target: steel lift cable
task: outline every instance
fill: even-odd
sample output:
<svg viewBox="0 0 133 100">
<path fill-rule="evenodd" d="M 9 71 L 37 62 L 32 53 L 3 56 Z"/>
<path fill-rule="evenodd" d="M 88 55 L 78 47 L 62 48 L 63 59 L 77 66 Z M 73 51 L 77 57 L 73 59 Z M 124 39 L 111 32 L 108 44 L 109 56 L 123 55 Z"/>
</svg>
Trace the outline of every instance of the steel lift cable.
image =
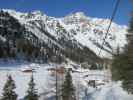
<svg viewBox="0 0 133 100">
<path fill-rule="evenodd" d="M 116 14 L 120 4 L 121 0 L 117 0 L 114 8 L 112 14 L 111 19 L 109 23 L 109 25 L 106 32 L 105 36 L 102 43 L 102 47 L 101 47 L 98 55 L 100 56 L 103 48 L 106 41 L 106 39 L 108 36 L 111 26 Z M 104 68 L 104 78 L 106 77 L 105 73 L 106 75 L 105 69 L 105 65 Z"/>
<path fill-rule="evenodd" d="M 115 7 L 112 14 L 111 19 L 109 23 L 109 25 L 106 32 L 105 36 L 102 43 L 102 47 L 101 47 L 98 55 L 100 56 L 102 50 L 105 42 L 106 42 L 106 39 L 109 33 L 112 23 L 113 19 L 114 19 L 116 14 L 121 0 L 117 0 L 116 5 L 115 3 Z"/>
</svg>

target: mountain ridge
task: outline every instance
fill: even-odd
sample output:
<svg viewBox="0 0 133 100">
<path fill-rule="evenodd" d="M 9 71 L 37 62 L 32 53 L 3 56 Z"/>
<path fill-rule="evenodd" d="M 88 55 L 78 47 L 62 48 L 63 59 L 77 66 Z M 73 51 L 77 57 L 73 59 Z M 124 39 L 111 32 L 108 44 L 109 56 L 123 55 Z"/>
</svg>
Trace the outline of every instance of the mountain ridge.
<svg viewBox="0 0 133 100">
<path fill-rule="evenodd" d="M 64 48 L 64 43 L 66 43 L 66 45 L 74 48 L 74 46 L 78 46 L 80 48 L 84 47 L 84 46 L 88 48 L 99 56 L 99 55 L 98 54 L 99 50 L 101 49 L 101 45 L 105 36 L 106 30 L 108 26 L 110 20 L 108 19 L 94 18 L 86 16 L 83 12 L 78 12 L 70 14 L 64 17 L 57 18 L 48 16 L 39 11 L 32 12 L 28 13 L 23 13 L 12 10 L 5 10 L 4 8 L 4 11 L 9 13 L 10 15 L 14 17 L 23 25 L 30 31 L 40 38 L 42 40 L 46 40 L 44 39 L 46 35 L 44 37 L 43 31 L 47 31 L 49 34 L 51 36 L 56 40 L 58 41 L 62 48 Z M 103 45 L 102 55 L 100 55 L 100 57 L 111 57 L 111 52 L 112 54 L 114 53 L 117 46 L 123 47 L 126 43 L 126 36 L 124 36 L 128 33 L 126 31 L 127 27 L 125 26 L 119 25 L 113 22 L 111 27 L 110 32 L 104 46 Z M 50 40 L 53 41 L 53 40 L 54 39 Z"/>
</svg>

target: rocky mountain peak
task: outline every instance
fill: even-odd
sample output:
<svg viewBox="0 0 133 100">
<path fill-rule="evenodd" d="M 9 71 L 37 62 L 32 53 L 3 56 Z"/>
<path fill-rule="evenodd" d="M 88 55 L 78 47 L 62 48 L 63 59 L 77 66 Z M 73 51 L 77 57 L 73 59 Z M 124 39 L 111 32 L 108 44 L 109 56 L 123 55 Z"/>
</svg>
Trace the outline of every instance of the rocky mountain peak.
<svg viewBox="0 0 133 100">
<path fill-rule="evenodd" d="M 42 40 L 47 36 L 42 32 L 46 31 L 50 34 L 49 35 L 56 39 L 58 41 L 60 41 L 60 43 L 57 43 L 62 45 L 69 41 L 69 46 L 71 42 L 71 47 L 73 44 L 73 43 L 80 47 L 83 46 L 85 46 L 91 50 L 95 53 L 98 54 L 98 52 L 101 47 L 102 42 L 104 37 L 105 37 L 106 31 L 110 21 L 109 19 L 97 18 L 93 18 L 88 16 L 83 12 L 79 12 L 73 13 L 61 18 L 57 18 L 48 16 L 39 11 L 35 11 L 30 13 L 23 13 L 12 10 L 6 10 L 9 14 L 16 18 L 20 23 L 24 24 L 27 29 L 32 32 Z M 127 34 L 126 30 L 127 30 L 126 26 L 115 24 L 117 23 L 113 22 L 109 32 L 108 37 L 106 40 L 106 42 L 102 51 L 102 56 L 108 57 L 115 49 L 118 45 L 121 47 L 126 43 L 126 34 Z"/>
</svg>

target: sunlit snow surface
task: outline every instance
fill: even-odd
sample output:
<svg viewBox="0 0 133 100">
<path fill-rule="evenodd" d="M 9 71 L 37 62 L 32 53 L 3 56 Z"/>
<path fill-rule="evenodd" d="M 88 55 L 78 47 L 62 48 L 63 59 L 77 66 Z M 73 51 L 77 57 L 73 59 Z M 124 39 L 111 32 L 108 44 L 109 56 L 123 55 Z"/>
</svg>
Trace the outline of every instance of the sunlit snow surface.
<svg viewBox="0 0 133 100">
<path fill-rule="evenodd" d="M 88 92 L 88 96 L 84 97 L 83 100 L 133 100 L 133 96 L 128 94 L 126 94 L 128 93 L 124 91 L 121 87 L 120 83 L 119 82 L 117 83 L 110 83 L 98 89 L 95 89 L 89 93 Z"/>
<path fill-rule="evenodd" d="M 6 64 L 2 63 L 0 65 L 0 95 L 1 97 L 3 87 L 5 83 L 7 74 L 8 75 L 12 75 L 13 79 L 15 80 L 16 86 L 16 93 L 18 94 L 19 98 L 19 99 L 24 97 L 26 94 L 27 89 L 28 87 L 28 83 L 30 79 L 31 73 L 25 73 L 20 70 L 24 68 L 27 67 L 31 67 L 35 69 L 34 75 L 36 86 L 36 87 L 38 90 L 39 94 L 49 94 L 46 96 L 50 96 L 54 95 L 55 91 L 55 77 L 50 75 L 52 74 L 46 69 L 51 68 L 52 68 L 56 66 L 55 64 L 44 64 L 26 63 L 4 63 Z M 120 83 L 109 83 L 95 89 L 87 86 L 87 81 L 92 79 L 96 79 L 100 81 L 102 81 L 105 79 L 102 75 L 106 72 L 102 71 L 91 71 L 82 69 L 78 68 L 80 69 L 74 70 L 77 72 L 72 73 L 73 78 L 73 82 L 76 89 L 76 96 L 81 100 L 133 100 L 133 97 L 129 95 L 120 87 Z M 96 74 L 100 76 L 93 76 L 89 75 L 90 74 Z M 87 89 L 87 96 L 85 96 L 85 92 Z M 69 66 L 70 68 L 70 64 L 65 66 Z M 85 77 L 86 75 L 88 75 L 90 76 Z M 41 100 L 43 100 L 42 98 Z"/>
</svg>

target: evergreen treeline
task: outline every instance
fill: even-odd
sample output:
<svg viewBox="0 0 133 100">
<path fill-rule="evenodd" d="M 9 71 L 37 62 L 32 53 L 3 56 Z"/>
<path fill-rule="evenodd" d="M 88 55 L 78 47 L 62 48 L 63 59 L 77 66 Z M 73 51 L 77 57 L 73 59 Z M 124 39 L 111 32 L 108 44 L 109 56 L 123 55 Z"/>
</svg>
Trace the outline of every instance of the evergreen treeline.
<svg viewBox="0 0 133 100">
<path fill-rule="evenodd" d="M 113 80 L 117 80 L 115 81 L 119 80 L 122 81 L 122 85 L 124 89 L 128 91 L 128 93 L 132 93 L 133 95 L 133 76 L 132 78 L 133 74 L 133 17 L 132 17 L 130 22 L 130 26 L 128 32 L 130 33 L 127 36 L 127 42 L 128 40 L 127 46 L 126 44 L 122 52 L 121 53 L 118 47 L 117 52 L 115 56 L 114 57 L 114 58 L 111 70 L 112 70 L 112 76 Z"/>
</svg>

